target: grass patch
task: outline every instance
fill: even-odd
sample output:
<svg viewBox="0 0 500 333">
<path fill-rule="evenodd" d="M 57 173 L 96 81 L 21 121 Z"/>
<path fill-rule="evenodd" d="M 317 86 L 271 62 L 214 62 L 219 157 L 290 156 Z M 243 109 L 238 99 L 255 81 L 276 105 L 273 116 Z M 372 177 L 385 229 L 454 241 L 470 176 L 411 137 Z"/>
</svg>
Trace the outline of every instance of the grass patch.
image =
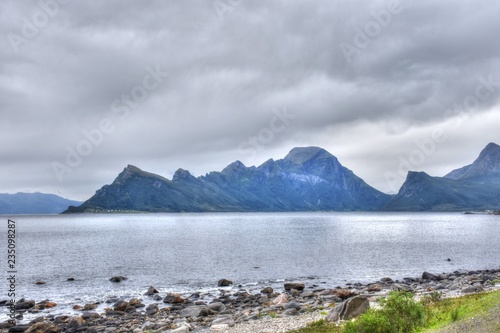
<svg viewBox="0 0 500 333">
<path fill-rule="evenodd" d="M 289 332 L 290 333 L 401 333 L 424 332 L 441 327 L 456 321 L 480 315 L 500 303 L 500 291 L 468 295 L 456 298 L 442 299 L 440 293 L 432 293 L 424 297 L 420 301 L 416 301 L 411 293 L 405 292 L 392 292 L 387 299 L 381 300 L 382 309 L 371 309 L 364 314 L 342 326 L 338 326 L 323 319 L 317 322 L 310 324 L 305 328 Z"/>
<path fill-rule="evenodd" d="M 427 310 L 429 314 L 429 318 L 426 327 L 430 329 L 442 327 L 452 322 L 484 314 L 488 310 L 500 303 L 500 291 L 496 291 L 494 292 L 473 294 L 455 298 L 450 298 L 441 300 L 428 306 Z"/>
</svg>

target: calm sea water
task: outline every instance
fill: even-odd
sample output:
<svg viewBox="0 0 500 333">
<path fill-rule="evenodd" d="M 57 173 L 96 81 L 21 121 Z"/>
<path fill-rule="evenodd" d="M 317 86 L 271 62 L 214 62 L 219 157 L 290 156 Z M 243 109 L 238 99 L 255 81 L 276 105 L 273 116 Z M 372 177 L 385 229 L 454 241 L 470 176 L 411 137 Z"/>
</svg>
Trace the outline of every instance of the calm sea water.
<svg viewBox="0 0 500 333">
<path fill-rule="evenodd" d="M 284 280 L 295 280 L 332 287 L 350 282 L 370 282 L 386 276 L 396 278 L 419 276 L 425 270 L 437 273 L 459 270 L 500 268 L 500 216 L 466 215 L 454 213 L 232 213 L 228 214 L 171 214 L 20 216 L 14 218 L 17 226 L 17 298 L 24 297 L 38 301 L 49 299 L 60 303 L 56 311 L 65 312 L 73 305 L 105 300 L 110 296 L 140 296 L 151 284 L 162 291 L 188 292 L 198 290 L 215 291 L 218 279 L 225 278 L 255 290 L 268 285 L 280 287 Z M 0 243 L 3 248 L 0 269 L 2 276 L 0 299 L 5 299 L 7 294 L 6 216 L 0 216 L 3 239 Z M 117 285 L 107 280 L 117 275 L 127 276 L 128 280 Z M 0 310 L 0 320 L 6 320 L 5 308 Z M 35 281 L 46 281 L 45 285 L 35 285 Z M 76 278 L 74 282 L 67 282 L 69 277 Z"/>
</svg>

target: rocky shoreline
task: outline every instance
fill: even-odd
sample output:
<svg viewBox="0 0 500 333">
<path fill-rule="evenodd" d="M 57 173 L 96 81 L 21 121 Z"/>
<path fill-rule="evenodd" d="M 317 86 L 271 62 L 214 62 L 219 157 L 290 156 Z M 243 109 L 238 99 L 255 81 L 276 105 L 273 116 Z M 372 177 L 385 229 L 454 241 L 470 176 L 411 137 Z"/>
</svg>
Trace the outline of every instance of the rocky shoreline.
<svg viewBox="0 0 500 333">
<path fill-rule="evenodd" d="M 223 279 L 217 284 L 220 288 L 216 294 L 205 292 L 198 292 L 187 295 L 173 293 L 163 294 L 153 287 L 146 290 L 142 298 L 111 298 L 101 303 L 75 305 L 76 315 L 54 315 L 46 311 L 58 305 L 47 300 L 38 302 L 22 299 L 17 302 L 15 308 L 19 319 L 25 312 L 39 316 L 29 323 L 14 325 L 7 321 L 0 323 L 1 332 L 39 332 L 86 332 L 90 333 L 111 332 L 169 332 L 173 333 L 234 332 L 284 332 L 302 327 L 309 323 L 326 317 L 329 321 L 347 319 L 359 310 L 349 306 L 364 307 L 376 304 L 378 298 L 383 297 L 393 290 L 410 291 L 419 296 L 439 291 L 444 297 L 450 297 L 496 289 L 500 288 L 500 269 L 473 271 L 457 271 L 445 274 L 432 274 L 425 271 L 421 277 L 396 280 L 386 277 L 369 284 L 351 283 L 331 289 L 326 289 L 314 284 L 308 285 L 300 282 L 284 284 L 282 290 L 274 290 L 270 286 L 256 292 L 242 288 L 227 290 L 233 282 Z"/>
</svg>

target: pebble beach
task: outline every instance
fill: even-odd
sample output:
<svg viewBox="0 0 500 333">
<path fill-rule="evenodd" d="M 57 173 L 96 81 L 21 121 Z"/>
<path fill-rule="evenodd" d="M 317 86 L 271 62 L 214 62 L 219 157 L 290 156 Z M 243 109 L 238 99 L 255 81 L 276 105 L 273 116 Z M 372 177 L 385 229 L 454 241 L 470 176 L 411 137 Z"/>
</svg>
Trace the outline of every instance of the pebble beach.
<svg viewBox="0 0 500 333">
<path fill-rule="evenodd" d="M 377 281 L 365 284 L 357 283 L 350 283 L 332 288 L 323 288 L 317 285 L 298 282 L 284 283 L 282 289 L 267 287 L 257 291 L 234 287 L 234 282 L 222 278 L 218 283 L 219 288 L 216 294 L 203 292 L 188 294 L 169 293 L 165 294 L 153 286 L 146 290 L 142 298 L 112 298 L 89 304 L 78 304 L 74 306 L 75 315 L 60 315 L 54 314 L 57 304 L 48 300 L 35 300 L 19 299 L 15 305 L 16 325 L 10 320 L 0 323 L 1 332 L 87 332 L 91 333 L 112 332 L 161 332 L 178 333 L 199 332 L 256 333 L 285 332 L 303 327 L 310 323 L 323 318 L 331 320 L 334 307 L 356 297 L 365 297 L 371 306 L 375 306 L 378 299 L 395 290 L 414 292 L 417 297 L 434 292 L 440 292 L 444 298 L 497 289 L 500 287 L 500 268 L 490 270 L 460 271 L 438 274 L 424 272 L 418 277 L 410 277 L 394 281 L 388 277 L 382 277 Z M 113 283 L 118 283 L 127 277 L 112 277 Z M 27 322 L 21 318 L 28 315 L 33 319 Z M 0 305 L 9 306 L 4 300 Z"/>
</svg>

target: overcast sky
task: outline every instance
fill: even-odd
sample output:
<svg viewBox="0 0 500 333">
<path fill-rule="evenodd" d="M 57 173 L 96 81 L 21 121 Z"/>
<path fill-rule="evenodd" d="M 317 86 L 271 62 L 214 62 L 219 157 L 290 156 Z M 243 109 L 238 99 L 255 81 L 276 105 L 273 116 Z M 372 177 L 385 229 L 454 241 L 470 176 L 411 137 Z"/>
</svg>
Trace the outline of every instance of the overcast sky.
<svg viewBox="0 0 500 333">
<path fill-rule="evenodd" d="M 0 6 L 0 193 L 37 192 L 55 193 L 72 199 L 86 200 L 103 185 L 111 183 L 127 164 L 170 178 L 178 168 L 186 169 L 196 176 L 221 169 L 237 159 L 248 165 L 258 165 L 269 158 L 282 159 L 294 146 L 321 146 L 337 157 L 341 163 L 376 188 L 385 192 L 397 191 L 409 169 L 423 171 L 437 177 L 472 162 L 489 142 L 500 143 L 500 44 L 498 40 L 500 3 L 484 0 L 355 1 L 265 0 L 100 1 L 50 0 L 32 1 L 2 0 Z"/>
</svg>

